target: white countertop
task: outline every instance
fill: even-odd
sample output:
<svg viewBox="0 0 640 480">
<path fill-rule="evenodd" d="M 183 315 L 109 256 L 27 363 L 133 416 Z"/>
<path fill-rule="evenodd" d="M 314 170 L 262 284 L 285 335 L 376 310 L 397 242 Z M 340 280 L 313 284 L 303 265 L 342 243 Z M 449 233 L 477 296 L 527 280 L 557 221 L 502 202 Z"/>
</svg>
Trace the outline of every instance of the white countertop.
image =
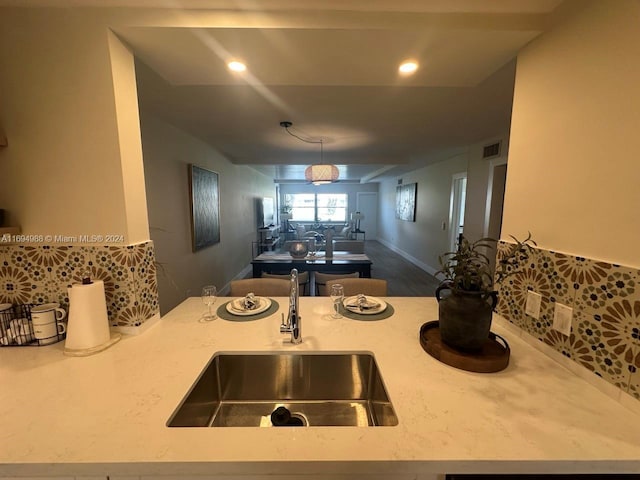
<svg viewBox="0 0 640 480">
<path fill-rule="evenodd" d="M 104 352 L 88 357 L 64 357 L 63 342 L 46 347 L 0 348 L 0 475 L 101 475 L 202 474 L 357 473 L 550 472 L 640 472 L 640 417 L 593 387 L 494 322 L 493 330 L 509 340 L 512 361 L 506 370 L 492 374 L 469 373 L 440 363 L 425 353 L 417 340 L 421 324 L 437 318 L 436 299 L 424 297 L 388 297 L 396 312 L 386 320 L 368 322 L 330 318 L 330 299 L 304 296 L 301 300 L 303 343 L 293 347 L 279 331 L 280 313 L 286 311 L 287 299 L 279 297 L 280 311 L 269 317 L 252 321 L 198 321 L 205 307 L 199 298 L 189 298 L 142 335 L 127 337 Z M 400 424 L 390 427 L 233 428 L 167 428 L 165 423 L 211 357 L 218 351 L 369 351 L 374 353 Z"/>
</svg>

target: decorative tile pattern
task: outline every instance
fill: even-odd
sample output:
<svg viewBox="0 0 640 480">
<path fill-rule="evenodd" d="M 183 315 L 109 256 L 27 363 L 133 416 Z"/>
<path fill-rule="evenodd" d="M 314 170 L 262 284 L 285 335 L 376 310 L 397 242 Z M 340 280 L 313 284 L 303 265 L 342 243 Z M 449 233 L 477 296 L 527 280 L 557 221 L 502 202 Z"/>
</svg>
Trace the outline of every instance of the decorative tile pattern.
<svg viewBox="0 0 640 480">
<path fill-rule="evenodd" d="M 19 267 L 14 267 L 9 265 L 0 267 L 0 303 L 12 303 L 17 304 L 30 302 L 32 292 L 37 287 L 32 284 L 27 273 Z"/>
<path fill-rule="evenodd" d="M 537 249 L 537 268 L 548 277 L 551 293 L 549 300 L 553 305 L 557 302 L 569 306 L 573 306 L 575 295 L 575 290 L 572 282 L 566 270 L 564 272 L 558 268 L 558 262 L 561 260 L 560 255 L 554 252 L 541 250 Z"/>
<path fill-rule="evenodd" d="M 573 353 L 577 347 L 579 350 L 584 345 L 582 341 L 577 339 L 576 335 L 572 333 L 569 337 L 553 329 L 549 328 L 546 333 L 543 339 L 544 343 L 552 347 L 563 355 L 569 358 L 573 358 Z"/>
<path fill-rule="evenodd" d="M 91 278 L 104 281 L 107 309 L 109 320 L 112 325 L 127 326 L 139 326 L 159 311 L 154 250 L 152 241 L 140 244 L 128 246 L 63 246 L 55 245 L 33 246 L 0 246 L 0 302 L 41 304 L 39 303 L 58 302 L 67 310 L 69 306 L 68 289 L 73 283 L 78 283 L 88 274 Z"/>
<path fill-rule="evenodd" d="M 602 325 L 607 329 L 607 343 L 620 355 L 624 354 L 630 363 L 633 356 L 633 347 L 640 347 L 640 300 L 633 300 L 623 299 L 612 303 L 612 305 L 608 306 L 602 316 Z"/>
<path fill-rule="evenodd" d="M 123 325 L 119 320 L 124 310 L 132 305 L 135 301 L 134 278 L 134 274 L 130 265 L 128 265 L 126 251 L 131 247 L 101 246 L 94 249 L 93 257 L 92 277 L 103 280 L 105 285 L 105 294 L 107 301 L 107 310 L 110 321 L 113 326 Z"/>
<path fill-rule="evenodd" d="M 580 284 L 576 290 L 576 306 L 582 310 L 596 312 L 608 306 L 610 302 L 617 298 L 631 298 L 639 287 L 636 272 L 627 267 L 612 265 L 610 270 L 607 271 L 607 275 L 592 283 Z"/>
<path fill-rule="evenodd" d="M 604 262 L 600 262 L 576 256 L 559 253 L 555 253 L 556 259 L 555 264 L 559 274 L 571 280 L 576 289 L 577 285 L 586 284 L 592 284 L 597 282 L 606 277 L 612 265 Z"/>
<path fill-rule="evenodd" d="M 631 367 L 631 374 L 629 384 L 629 388 L 628 393 L 640 400 L 640 365 L 638 365 L 637 360 L 640 353 L 640 348 L 634 347 L 634 356 L 635 360 L 633 365 Z"/>
<path fill-rule="evenodd" d="M 142 249 L 144 250 L 144 260 L 141 262 L 144 268 L 139 271 L 138 278 L 144 278 L 144 287 L 138 293 L 140 303 L 148 305 L 155 311 L 159 311 L 158 289 L 157 280 L 157 272 L 155 258 L 155 252 L 154 245 L 150 242 L 142 245 Z"/>
<path fill-rule="evenodd" d="M 504 298 L 505 303 L 497 310 L 521 328 L 542 341 L 546 341 L 547 335 L 551 328 L 555 303 L 560 302 L 567 305 L 572 305 L 575 291 L 570 285 L 569 280 L 558 271 L 556 265 L 556 253 L 539 249 L 533 249 L 528 259 L 521 258 L 515 273 L 509 276 L 500 287 L 500 296 Z M 524 314 L 528 290 L 532 290 L 542 295 L 540 317 L 535 319 Z M 504 247 L 504 242 L 500 242 L 498 248 L 498 260 L 508 247 Z M 507 312 L 501 312 L 502 307 Z"/>
<path fill-rule="evenodd" d="M 583 350 L 584 354 L 576 356 L 576 361 L 623 390 L 627 391 L 630 374 L 631 358 L 622 351 L 613 347 L 608 340 L 611 331 L 598 314 L 594 315 L 579 311 L 574 314 L 576 334 L 584 343 L 590 353 Z"/>
<path fill-rule="evenodd" d="M 520 271 L 507 279 L 499 288 L 500 297 L 497 312 L 519 327 L 619 388 L 630 393 L 640 400 L 640 311 L 640 270 L 599 261 L 536 248 L 529 261 L 519 267 Z M 552 329 L 554 311 L 556 302 L 572 307 L 574 310 L 570 337 Z M 543 295 L 540 320 L 525 315 L 524 310 L 527 289 L 532 289 Z M 508 248 L 500 242 L 497 257 Z"/>
</svg>

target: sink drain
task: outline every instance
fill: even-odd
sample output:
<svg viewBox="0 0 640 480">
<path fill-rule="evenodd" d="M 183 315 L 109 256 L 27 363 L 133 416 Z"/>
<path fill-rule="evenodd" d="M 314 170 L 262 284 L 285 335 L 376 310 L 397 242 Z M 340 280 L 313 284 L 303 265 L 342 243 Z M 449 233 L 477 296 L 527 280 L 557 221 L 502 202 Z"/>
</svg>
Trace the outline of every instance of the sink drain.
<svg viewBox="0 0 640 480">
<path fill-rule="evenodd" d="M 275 409 L 271 414 L 271 422 L 274 427 L 287 426 L 308 426 L 308 421 L 305 415 L 301 413 L 297 412 L 291 413 L 291 411 L 284 406 L 280 406 Z"/>
<path fill-rule="evenodd" d="M 291 414 L 292 420 L 295 420 L 300 422 L 300 424 L 296 426 L 309 426 L 307 417 L 303 414 L 299 412 L 295 412 Z"/>
</svg>

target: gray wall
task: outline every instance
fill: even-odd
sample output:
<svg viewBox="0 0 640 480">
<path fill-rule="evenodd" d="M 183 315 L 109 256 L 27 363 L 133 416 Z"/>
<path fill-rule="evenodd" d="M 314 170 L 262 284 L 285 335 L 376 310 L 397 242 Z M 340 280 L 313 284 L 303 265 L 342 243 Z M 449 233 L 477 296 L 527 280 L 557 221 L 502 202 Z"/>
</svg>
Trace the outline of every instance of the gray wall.
<svg viewBox="0 0 640 480">
<path fill-rule="evenodd" d="M 378 228 L 379 241 L 430 273 L 434 273 L 439 268 L 438 255 L 448 250 L 449 205 L 452 179 L 452 175 L 467 170 L 467 154 L 463 154 L 419 169 L 402 176 L 403 184 L 417 183 L 416 222 L 403 221 L 395 218 L 395 209 L 397 178 L 390 179 L 380 183 L 379 203 L 380 220 Z M 446 225 L 445 230 L 441 229 L 444 221 Z"/>
<path fill-rule="evenodd" d="M 474 145 L 470 146 L 468 156 L 466 202 L 464 232 L 465 237 L 471 241 L 477 240 L 486 236 L 488 224 L 487 199 L 489 192 L 489 179 L 493 172 L 492 167 L 493 163 L 507 158 L 509 145 L 508 133 L 505 132 L 502 136 L 495 137 Z M 502 142 L 500 156 L 487 159 L 482 159 L 483 147 L 500 141 Z"/>
<path fill-rule="evenodd" d="M 209 145 L 150 115 L 141 112 L 141 125 L 150 234 L 155 244 L 157 260 L 160 264 L 158 274 L 159 303 L 163 315 L 188 296 L 199 296 L 201 287 L 206 284 L 214 284 L 221 290 L 233 279 L 244 275 L 251 260 L 251 245 L 257 236 L 256 199 L 265 196 L 275 197 L 275 187 L 273 180 L 248 167 L 234 165 Z M 188 163 L 218 172 L 220 185 L 220 243 L 192 253 L 188 179 Z"/>
<path fill-rule="evenodd" d="M 476 240 L 485 236 L 484 231 L 487 218 L 487 199 L 491 169 L 491 161 L 506 160 L 508 153 L 509 141 L 507 132 L 468 146 L 465 151 L 449 158 L 413 171 L 401 177 L 386 180 L 380 184 L 379 197 L 379 214 L 381 219 L 378 229 L 379 241 L 426 271 L 433 274 L 439 269 L 439 255 L 449 250 L 449 222 L 452 180 L 454 174 L 467 172 L 467 183 L 464 234 L 469 240 Z M 417 182 L 416 222 L 405 222 L 395 218 L 395 207 L 396 189 L 399 178 L 406 184 Z M 482 159 L 483 146 L 502 141 L 501 155 L 492 159 Z"/>
</svg>

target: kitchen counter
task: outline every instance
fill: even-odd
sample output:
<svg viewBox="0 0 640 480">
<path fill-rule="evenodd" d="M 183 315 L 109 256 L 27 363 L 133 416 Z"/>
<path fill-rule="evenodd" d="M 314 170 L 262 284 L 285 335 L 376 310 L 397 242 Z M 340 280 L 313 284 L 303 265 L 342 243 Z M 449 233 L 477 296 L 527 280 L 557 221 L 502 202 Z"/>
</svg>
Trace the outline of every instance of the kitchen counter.
<svg viewBox="0 0 640 480">
<path fill-rule="evenodd" d="M 492 330 L 509 340 L 512 361 L 506 370 L 492 374 L 469 373 L 443 364 L 423 352 L 417 337 L 421 324 L 438 318 L 435 298 L 419 297 L 388 297 L 396 312 L 392 317 L 374 322 L 330 318 L 330 300 L 326 297 L 305 297 L 301 299 L 303 344 L 294 346 L 279 332 L 280 312 L 286 312 L 287 299 L 279 297 L 280 311 L 261 320 L 234 322 L 218 319 L 207 323 L 198 319 L 205 309 L 199 297 L 186 300 L 142 335 L 127 337 L 107 350 L 89 357 L 64 357 L 63 342 L 46 347 L 0 348 L 0 476 L 131 475 L 180 475 L 377 474 L 384 478 L 414 478 L 439 473 L 640 472 L 640 417 L 518 338 L 495 321 Z M 211 357 L 219 351 L 369 351 L 374 354 L 400 423 L 391 427 L 229 428 L 167 428 L 165 423 Z M 229 299 L 219 298 L 217 306 Z"/>
</svg>

